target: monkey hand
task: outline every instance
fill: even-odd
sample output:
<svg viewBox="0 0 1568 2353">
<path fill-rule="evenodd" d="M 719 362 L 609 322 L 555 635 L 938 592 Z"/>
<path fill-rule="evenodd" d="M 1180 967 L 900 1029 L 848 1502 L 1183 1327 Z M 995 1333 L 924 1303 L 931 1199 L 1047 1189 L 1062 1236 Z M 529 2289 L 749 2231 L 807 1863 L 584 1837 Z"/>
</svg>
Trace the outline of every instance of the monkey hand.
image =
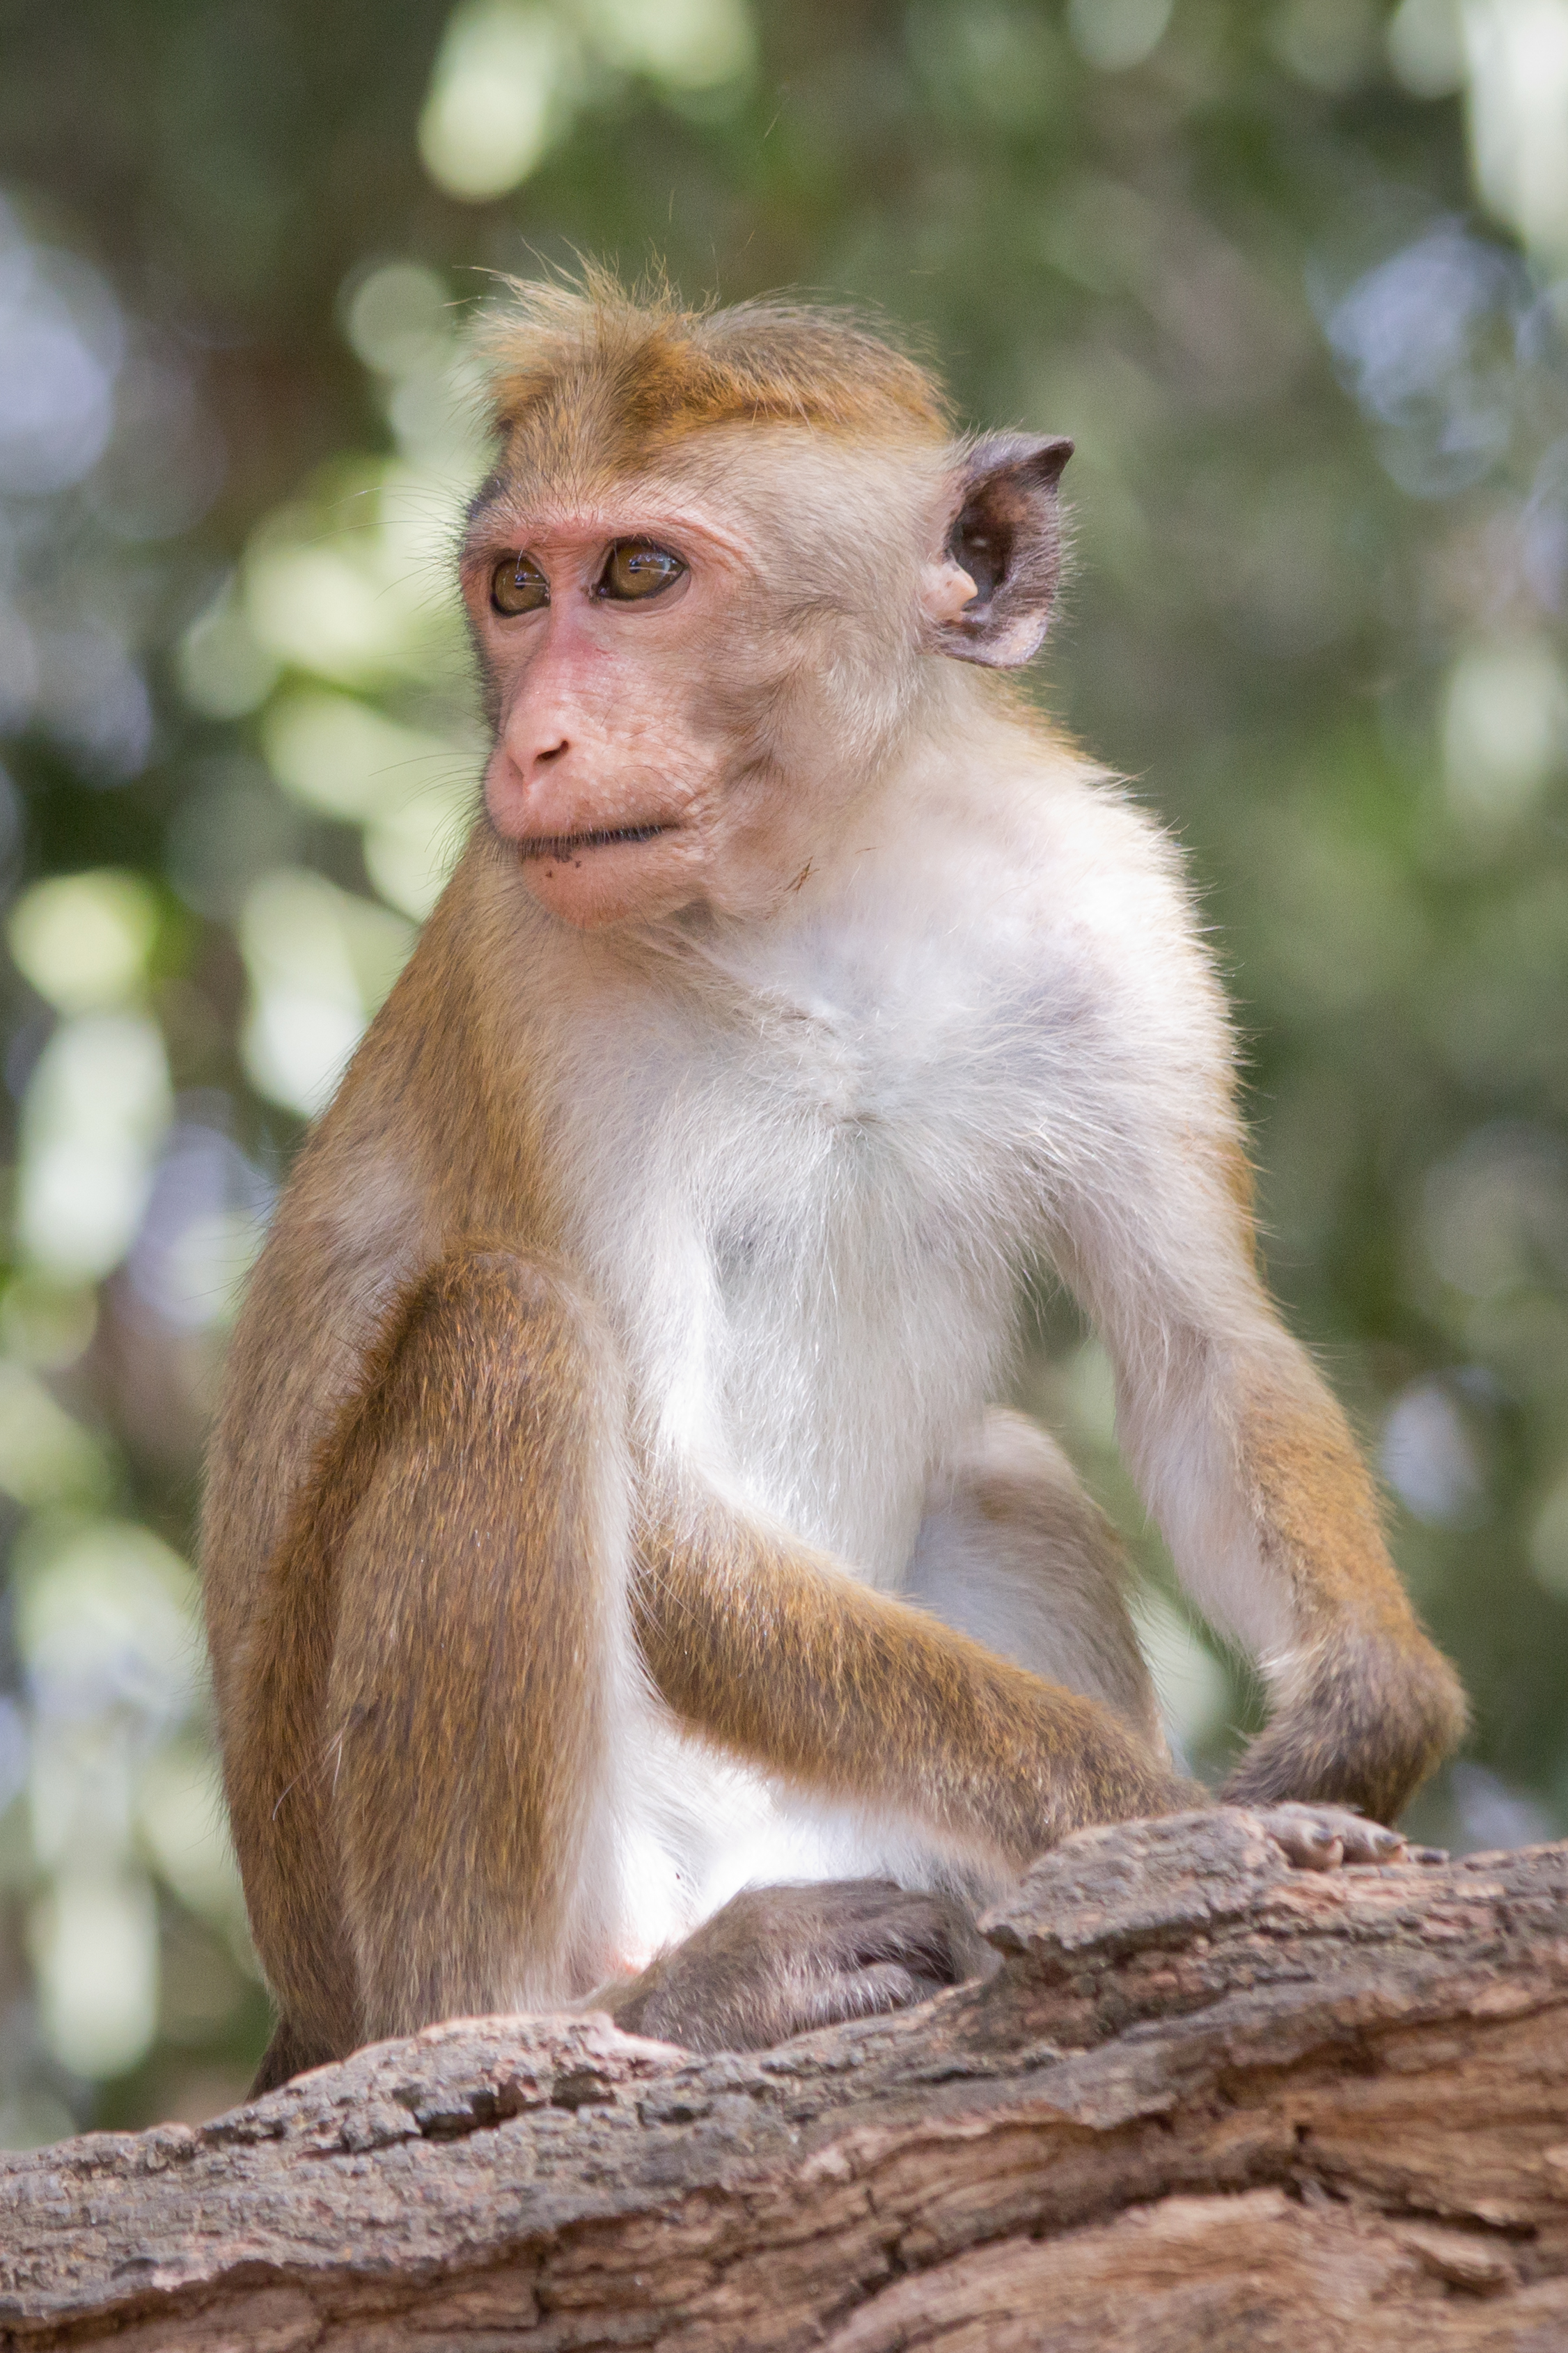
<svg viewBox="0 0 1568 2353">
<path fill-rule="evenodd" d="M 621 2030 L 705 2052 L 763 2049 L 815 2028 L 908 2007 L 967 1978 L 989 1975 L 1001 1962 L 961 1903 L 950 1896 L 903 1891 L 889 1881 L 863 1880 L 746 1890 L 603 2004 Z"/>
<path fill-rule="evenodd" d="M 1393 1862 L 1436 1862 L 1446 1859 L 1441 1850 L 1413 1846 L 1402 1834 L 1346 1808 L 1327 1804 L 1288 1802 L 1248 1809 L 1293 1865 L 1320 1872 L 1346 1864 L 1378 1864 Z"/>
<path fill-rule="evenodd" d="M 1298 1680 L 1264 1730 L 1247 1747 L 1223 1786 L 1223 1801 L 1257 1810 L 1287 1800 L 1352 1807 L 1383 1822 L 1395 1820 L 1415 1790 L 1459 1740 L 1467 1720 L 1463 1695 L 1450 1666 L 1413 1623 L 1402 1632 L 1328 1636 L 1315 1646 Z"/>
</svg>

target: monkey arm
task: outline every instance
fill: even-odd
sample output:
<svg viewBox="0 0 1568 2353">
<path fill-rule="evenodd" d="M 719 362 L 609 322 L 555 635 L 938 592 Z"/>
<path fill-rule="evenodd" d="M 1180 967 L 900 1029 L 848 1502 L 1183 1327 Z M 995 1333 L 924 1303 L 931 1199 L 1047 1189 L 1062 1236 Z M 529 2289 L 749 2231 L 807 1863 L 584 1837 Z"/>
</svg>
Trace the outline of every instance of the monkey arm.
<svg viewBox="0 0 1568 2353">
<path fill-rule="evenodd" d="M 868 1589 L 837 1565 L 707 1496 L 666 1491 L 652 1499 L 640 1525 L 632 1599 L 635 1630 L 654 1681 L 672 1711 L 721 1745 L 822 1796 L 902 1809 L 1009 1872 L 1084 1824 L 1176 1811 L 1204 1801 L 1204 1793 L 1170 1772 L 1107 1707 L 1016 1668 L 911 1606 Z"/>
<path fill-rule="evenodd" d="M 1184 1583 L 1212 1624 L 1257 1661 L 1271 1690 L 1272 1721 L 1241 1762 L 1225 1795 L 1247 1802 L 1295 1799 L 1356 1805 L 1386 1821 L 1461 1736 L 1465 1709 L 1456 1677 L 1418 1628 L 1383 1541 L 1376 1493 L 1340 1409 L 1301 1347 L 1284 1331 L 1258 1273 L 1247 1154 L 1237 1113 L 1232 1028 L 1174 853 L 1139 813 L 1108 795 L 1077 798 L 1059 831 L 1053 892 L 1036 899 L 1042 987 L 1037 1039 L 1043 1068 L 1038 1179 L 1045 1247 L 1095 1322 L 1116 1370 L 1118 1438 L 1145 1501 L 1164 1533 Z"/>
<path fill-rule="evenodd" d="M 1303 1350 L 1283 1329 L 1258 1275 L 1238 1135 L 1217 1094 L 1208 1132 L 1193 1120 L 1121 1155 L 1110 1185 L 1079 1192 L 1068 1209 L 1058 1258 L 1096 1320 L 1116 1367 L 1119 1436 L 1145 1499 L 1165 1535 L 1184 1583 L 1213 1624 L 1258 1662 L 1274 1700 L 1271 1723 L 1241 1761 L 1224 1794 L 1237 1803 L 1303 1799 L 1358 1807 L 1388 1821 L 1462 1735 L 1466 1711 L 1456 1676 L 1419 1628 L 1384 1543 L 1376 1492 L 1341 1409 Z"/>
</svg>

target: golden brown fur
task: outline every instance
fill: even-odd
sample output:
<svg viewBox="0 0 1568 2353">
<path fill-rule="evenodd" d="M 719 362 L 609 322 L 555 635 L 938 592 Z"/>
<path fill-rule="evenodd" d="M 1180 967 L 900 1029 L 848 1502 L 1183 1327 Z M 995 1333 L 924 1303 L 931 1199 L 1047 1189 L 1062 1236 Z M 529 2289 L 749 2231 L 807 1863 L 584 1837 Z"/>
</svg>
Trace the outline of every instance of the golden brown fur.
<svg viewBox="0 0 1568 2353">
<path fill-rule="evenodd" d="M 629 299 L 605 273 L 589 270 L 582 286 L 513 283 L 511 302 L 488 322 L 483 345 L 492 412 L 502 442 L 501 476 L 593 480 L 612 479 L 658 459 L 677 442 L 701 429 L 726 425 L 791 424 L 848 438 L 941 442 L 949 422 L 942 388 L 919 364 L 858 323 L 781 301 L 753 302 L 723 311 L 688 309 L 661 286 Z"/>
<path fill-rule="evenodd" d="M 1237 1803 L 1293 1797 L 1302 1788 L 1388 1820 L 1455 1745 L 1466 1719 L 1457 1683 L 1432 1675 L 1417 1628 L 1384 1544 L 1376 1493 L 1339 1407 L 1324 1394 L 1303 1399 L 1262 1384 L 1241 1435 L 1262 1549 L 1295 1598 L 1301 1624 L 1318 1630 L 1306 1643 L 1274 1723 L 1243 1758 L 1227 1792 Z"/>
</svg>

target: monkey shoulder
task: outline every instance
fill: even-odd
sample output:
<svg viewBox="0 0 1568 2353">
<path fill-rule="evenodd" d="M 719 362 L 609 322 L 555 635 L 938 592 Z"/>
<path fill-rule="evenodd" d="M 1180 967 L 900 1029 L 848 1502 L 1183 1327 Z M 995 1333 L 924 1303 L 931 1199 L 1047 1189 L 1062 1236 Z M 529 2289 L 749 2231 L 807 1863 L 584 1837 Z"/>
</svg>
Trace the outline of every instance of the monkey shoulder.
<svg viewBox="0 0 1568 2353">
<path fill-rule="evenodd" d="M 1228 1017 L 1200 920 L 1196 894 L 1178 842 L 1119 780 L 1089 765 L 1058 756 L 1006 779 L 985 824 L 989 901 L 999 923 L 1016 937 L 1018 955 L 1092 1006 L 1104 1024 L 1159 1031 L 1184 1024 L 1194 1048 L 1228 1059 Z"/>
</svg>

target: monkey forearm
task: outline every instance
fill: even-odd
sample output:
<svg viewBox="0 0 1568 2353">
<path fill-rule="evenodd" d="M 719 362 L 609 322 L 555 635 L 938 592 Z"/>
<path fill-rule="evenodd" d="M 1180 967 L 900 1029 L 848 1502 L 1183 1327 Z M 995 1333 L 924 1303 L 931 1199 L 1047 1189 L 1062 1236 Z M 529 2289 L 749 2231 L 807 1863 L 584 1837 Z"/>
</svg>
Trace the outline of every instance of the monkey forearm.
<svg viewBox="0 0 1568 2353">
<path fill-rule="evenodd" d="M 1387 1821 L 1458 1739 L 1465 1721 L 1462 1695 L 1453 1672 L 1421 1630 L 1385 1547 L 1374 1485 L 1341 1409 L 1303 1353 L 1259 1304 L 1255 1330 L 1243 1343 L 1189 1342 L 1187 1396 L 1183 1407 L 1141 1394 L 1135 1371 L 1124 1388 L 1124 1425 L 1150 1504 L 1163 1523 L 1185 1583 L 1214 1620 L 1258 1659 L 1272 1691 L 1274 1719 L 1234 1774 L 1225 1794 L 1245 1803 L 1291 1798 L 1353 1804 Z"/>
<path fill-rule="evenodd" d="M 885 1801 L 1017 1866 L 1071 1830 L 1088 1823 L 1168 1812 L 1205 1801 L 1204 1792 L 1173 1774 L 1106 1707 L 1028 1674 L 908 1605 L 871 1591 L 818 1555 L 782 1543 L 717 1504 L 649 1520 L 642 1534 L 633 1603 L 637 1634 L 653 1676 L 670 1708 L 719 1743 L 801 1784 L 837 1797 Z"/>
<path fill-rule="evenodd" d="M 1295 1638 L 1273 1664 L 1275 1717 L 1233 1774 L 1226 1794 L 1239 1802 L 1306 1798 L 1352 1804 L 1388 1822 L 1462 1735 L 1466 1710 L 1457 1677 L 1416 1622 L 1384 1542 L 1373 1486 L 1338 1405 L 1310 1373 L 1306 1380 L 1256 1385 L 1246 1410 L 1237 1417 L 1242 1477 L 1265 1558 L 1285 1571 Z"/>
</svg>

